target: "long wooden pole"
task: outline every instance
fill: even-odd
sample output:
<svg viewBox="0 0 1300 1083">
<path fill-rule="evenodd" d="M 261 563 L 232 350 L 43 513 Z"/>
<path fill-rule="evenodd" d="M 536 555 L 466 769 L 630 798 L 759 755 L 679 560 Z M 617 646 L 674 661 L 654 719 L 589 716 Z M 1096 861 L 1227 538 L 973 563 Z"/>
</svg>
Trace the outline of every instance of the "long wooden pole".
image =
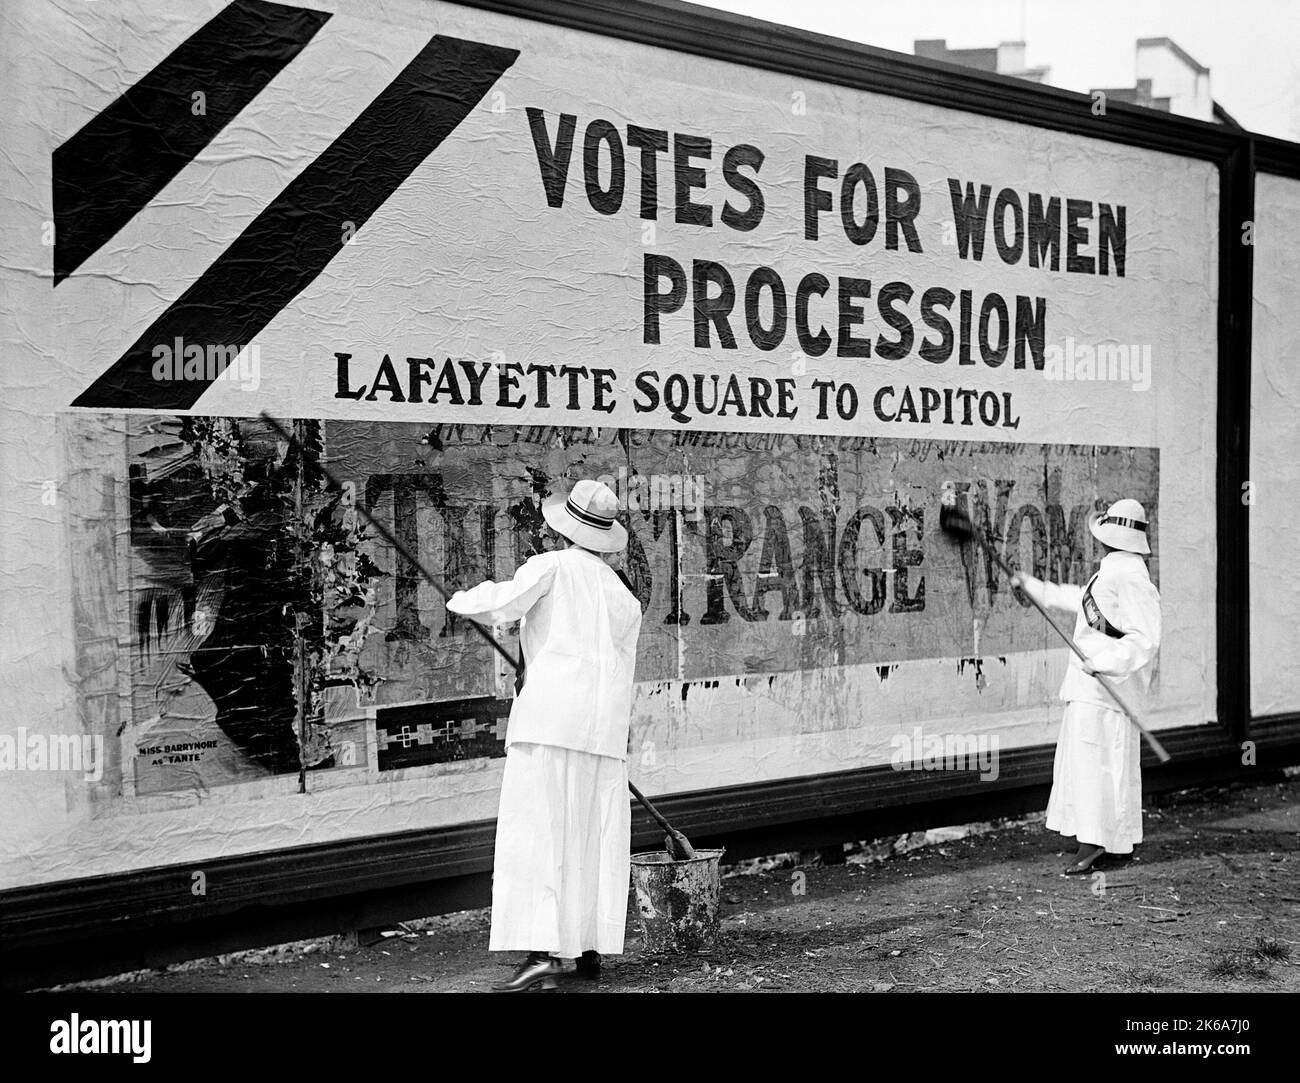
<svg viewBox="0 0 1300 1083">
<path fill-rule="evenodd" d="M 1171 758 L 1169 753 L 1150 730 L 1145 727 L 1131 707 L 1124 700 L 1111 682 L 1103 674 L 1093 673 L 1093 677 L 1098 681 L 1132 723 L 1138 729 L 1161 763 L 1168 762 Z M 1067 644 L 1079 659 L 1086 664 L 1088 659 L 1071 635 L 1065 630 L 1042 604 L 1028 592 L 1023 592 L 1033 605 Z M 979 530 L 974 530 L 973 535 L 977 543 L 995 562 L 1009 578 L 1015 574 L 999 554 L 989 545 Z"/>
</svg>

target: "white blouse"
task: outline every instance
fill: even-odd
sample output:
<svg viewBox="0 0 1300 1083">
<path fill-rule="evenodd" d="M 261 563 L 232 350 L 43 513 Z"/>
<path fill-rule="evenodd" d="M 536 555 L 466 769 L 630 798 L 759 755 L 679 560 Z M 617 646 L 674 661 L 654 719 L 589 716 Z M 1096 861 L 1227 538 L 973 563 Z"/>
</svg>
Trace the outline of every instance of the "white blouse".
<svg viewBox="0 0 1300 1083">
<path fill-rule="evenodd" d="M 506 743 L 526 742 L 556 746 L 626 760 L 637 642 L 642 616 L 640 603 L 602 558 L 577 547 L 536 555 L 524 563 L 509 582 L 488 582 L 454 594 L 446 608 L 485 625 L 521 620 L 520 643 L 525 662 L 525 681 L 509 716 Z"/>
<path fill-rule="evenodd" d="M 1112 681 L 1118 687 L 1131 679 L 1140 692 L 1148 689 L 1161 637 L 1161 614 L 1159 593 L 1151 582 L 1145 560 L 1137 554 L 1117 550 L 1103 557 L 1096 575 L 1086 587 L 1045 582 L 1022 573 L 1023 590 L 1046 607 L 1075 613 L 1074 639 L 1094 669 Z M 1090 702 L 1114 709 L 1115 704 L 1098 681 L 1085 672 L 1077 656 L 1071 651 L 1067 672 L 1058 695 L 1061 700 Z M 1120 635 L 1115 637 L 1089 623 L 1084 600 L 1089 593 L 1094 604 L 1093 617 L 1096 624 L 1096 610 Z"/>
</svg>

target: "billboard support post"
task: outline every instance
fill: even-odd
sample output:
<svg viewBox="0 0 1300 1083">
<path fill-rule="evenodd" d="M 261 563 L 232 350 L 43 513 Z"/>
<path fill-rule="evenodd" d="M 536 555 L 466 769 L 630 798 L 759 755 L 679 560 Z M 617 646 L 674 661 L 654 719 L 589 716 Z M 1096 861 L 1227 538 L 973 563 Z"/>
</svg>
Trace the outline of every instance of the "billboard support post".
<svg viewBox="0 0 1300 1083">
<path fill-rule="evenodd" d="M 1216 662 L 1218 719 L 1236 743 L 1249 737 L 1250 706 L 1249 507 L 1244 497 L 1250 462 L 1251 345 L 1253 294 L 1253 229 L 1256 162 L 1254 140 L 1244 135 L 1220 164 L 1217 445 L 1216 452 L 1217 536 L 1216 585 Z"/>
</svg>

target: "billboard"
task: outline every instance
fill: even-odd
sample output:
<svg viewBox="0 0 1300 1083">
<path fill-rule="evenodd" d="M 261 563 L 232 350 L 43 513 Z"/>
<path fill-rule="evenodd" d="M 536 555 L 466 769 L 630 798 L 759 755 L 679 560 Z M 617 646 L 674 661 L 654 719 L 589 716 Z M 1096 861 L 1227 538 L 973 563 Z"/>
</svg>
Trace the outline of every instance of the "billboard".
<svg viewBox="0 0 1300 1083">
<path fill-rule="evenodd" d="M 168 10 L 23 1 L 4 49 L 34 108 L 4 119 L 11 224 L 28 270 L 5 267 L 5 446 L 6 692 L 17 709 L 1 726 L 101 739 L 95 779 L 31 770 L 1 799 L 21 828 L 0 863 L 6 885 L 492 817 L 512 682 L 427 586 L 364 526 L 369 509 L 455 586 L 507 575 L 541 543 L 539 501 L 582 477 L 603 477 L 619 494 L 632 538 L 626 569 L 645 610 L 632 733 L 632 774 L 649 793 L 669 793 L 887 764 L 899 733 L 996 735 L 1005 748 L 1053 741 L 1065 652 L 989 561 L 950 547 L 936 528 L 943 493 L 965 502 L 1013 564 L 1080 582 L 1096 559 L 1085 516 L 1124 495 L 1141 499 L 1155 520 L 1151 567 L 1164 599 L 1165 642 L 1147 716 L 1154 728 L 1214 720 L 1214 471 L 1218 177 L 1212 164 L 1107 142 L 1104 114 L 1093 136 L 1046 130 L 444 3 L 201 3 Z M 305 454 L 275 437 L 261 413 L 294 420 Z"/>
<path fill-rule="evenodd" d="M 1256 180 L 1256 221 L 1252 223 L 1254 250 L 1254 303 L 1251 366 L 1251 459 L 1248 478 L 1241 483 L 1240 499 L 1249 509 L 1251 672 L 1251 713 L 1266 716 L 1300 711 L 1300 637 L 1290 617 L 1300 605 L 1300 587 L 1288 569 L 1290 554 L 1289 498 L 1300 484 L 1300 468 L 1294 450 L 1300 443 L 1300 320 L 1291 299 L 1300 264 L 1288 236 L 1300 208 L 1300 181 L 1262 174 Z"/>
</svg>

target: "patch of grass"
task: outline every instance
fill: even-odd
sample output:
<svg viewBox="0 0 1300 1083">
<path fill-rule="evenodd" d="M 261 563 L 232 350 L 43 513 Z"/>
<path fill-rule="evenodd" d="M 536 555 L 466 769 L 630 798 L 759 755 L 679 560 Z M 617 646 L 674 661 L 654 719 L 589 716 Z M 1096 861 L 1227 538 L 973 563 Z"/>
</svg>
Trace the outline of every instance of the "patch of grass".
<svg viewBox="0 0 1300 1083">
<path fill-rule="evenodd" d="M 1266 979 L 1272 975 L 1268 966 L 1253 954 L 1230 952 L 1224 952 L 1212 960 L 1208 968 L 1209 977 L 1219 980 L 1248 979 Z"/>
<path fill-rule="evenodd" d="M 1125 985 L 1141 988 L 1150 989 L 1159 988 L 1163 983 L 1163 977 L 1159 971 L 1151 967 L 1133 967 L 1122 973 L 1122 979 Z"/>
<path fill-rule="evenodd" d="M 1290 946 L 1279 942 L 1273 938 L 1257 935 L 1253 952 L 1254 957 L 1262 962 L 1283 962 L 1289 959 L 1292 953 Z"/>
</svg>

